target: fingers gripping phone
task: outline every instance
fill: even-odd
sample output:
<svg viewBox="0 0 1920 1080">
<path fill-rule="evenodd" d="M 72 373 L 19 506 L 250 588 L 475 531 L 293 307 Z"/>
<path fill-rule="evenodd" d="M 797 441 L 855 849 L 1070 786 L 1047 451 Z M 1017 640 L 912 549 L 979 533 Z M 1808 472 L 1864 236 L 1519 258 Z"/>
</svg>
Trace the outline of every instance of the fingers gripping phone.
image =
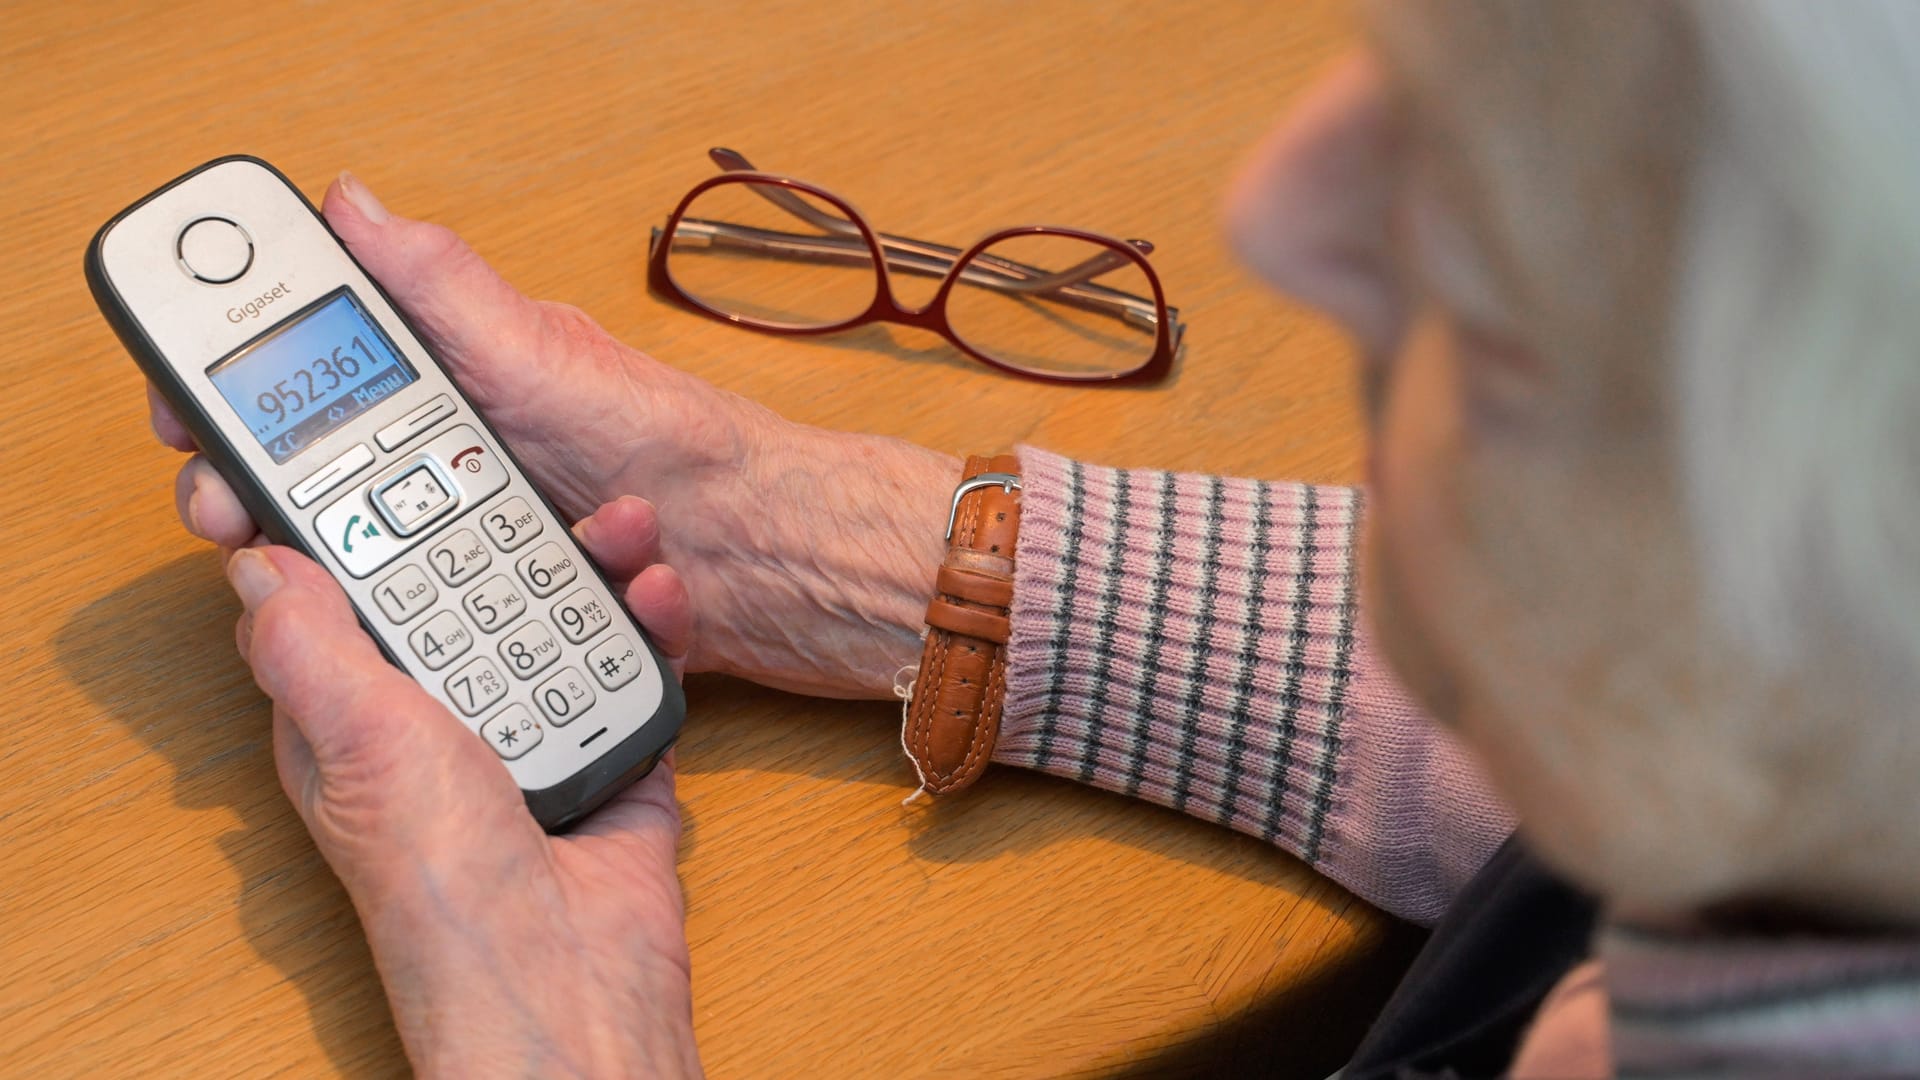
<svg viewBox="0 0 1920 1080">
<path fill-rule="evenodd" d="M 502 759 L 541 825 L 558 830 L 648 772 L 676 737 L 684 716 L 684 696 L 659 656 L 551 506 L 382 291 L 369 279 L 301 193 L 265 161 L 237 156 L 211 161 L 148 195 L 105 223 L 86 251 L 86 275 L 95 300 L 117 335 L 272 541 L 299 549 L 332 572 L 386 656 L 465 720 Z"/>
</svg>

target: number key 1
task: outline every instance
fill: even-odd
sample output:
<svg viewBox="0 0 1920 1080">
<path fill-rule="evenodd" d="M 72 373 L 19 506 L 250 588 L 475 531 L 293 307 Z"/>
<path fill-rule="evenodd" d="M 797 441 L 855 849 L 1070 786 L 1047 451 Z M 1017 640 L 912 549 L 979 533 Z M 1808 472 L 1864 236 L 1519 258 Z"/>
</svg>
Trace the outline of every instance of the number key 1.
<svg viewBox="0 0 1920 1080">
<path fill-rule="evenodd" d="M 431 582 L 417 566 L 407 564 L 375 587 L 375 598 L 383 613 L 394 623 L 403 624 L 431 607 L 437 598 L 437 591 Z"/>
</svg>

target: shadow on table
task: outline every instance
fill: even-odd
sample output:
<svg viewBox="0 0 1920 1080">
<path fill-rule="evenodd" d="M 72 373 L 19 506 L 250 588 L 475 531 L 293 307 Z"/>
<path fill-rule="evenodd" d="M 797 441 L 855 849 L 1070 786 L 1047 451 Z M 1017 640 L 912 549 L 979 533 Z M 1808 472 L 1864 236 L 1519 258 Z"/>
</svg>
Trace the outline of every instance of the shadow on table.
<svg viewBox="0 0 1920 1080">
<path fill-rule="evenodd" d="M 1014 767 L 995 766 L 966 794 L 902 809 L 912 854 L 935 863 L 971 863 L 1036 853 L 1083 838 L 1091 821 L 1103 839 L 1129 844 L 1157 855 L 1278 887 L 1320 880 L 1290 857 L 1254 839 L 1150 803 Z M 693 774 L 748 769 L 891 787 L 898 793 L 875 797 L 894 806 L 912 792 L 915 778 L 899 744 L 900 705 L 896 702 L 809 699 L 713 675 L 687 678 L 689 722 L 680 742 L 680 770 Z M 1103 804 L 1106 811 L 1089 818 L 1088 807 Z"/>
<path fill-rule="evenodd" d="M 217 841 L 243 883 L 234 903 L 252 948 L 304 996 L 315 1035 L 337 1071 L 355 1077 L 404 1074 L 406 1065 L 376 972 L 349 900 L 280 791 L 272 757 L 270 711 L 233 647 L 233 624 L 239 610 L 211 553 L 181 557 L 73 613 L 54 639 L 60 665 L 94 702 L 171 764 L 176 805 L 192 810 L 228 807 L 243 824 Z"/>
<path fill-rule="evenodd" d="M 1180 861 L 1298 894 L 1302 904 L 1319 907 L 1340 919 L 1337 908 L 1365 906 L 1278 849 L 1165 808 L 1017 768 L 995 768 L 964 796 L 899 810 L 907 819 L 909 849 L 920 859 L 939 864 L 981 863 L 1009 855 L 1045 860 L 1051 848 L 1069 847 L 1095 829 L 1101 839 L 1128 844 L 1160 858 Z M 1343 949 L 1330 948 L 1286 983 L 1271 981 L 1252 1007 L 1115 1072 L 1127 1078 L 1213 1076 L 1324 1078 L 1344 1064 L 1425 939 L 1425 931 L 1381 916 Z M 810 700 L 717 677 L 697 676 L 687 681 L 690 720 L 682 741 L 681 770 L 691 773 L 747 770 L 806 775 L 868 786 L 890 807 L 909 793 L 915 780 L 898 744 L 899 706 L 893 703 Z M 1105 813 L 1087 814 L 1098 803 Z"/>
<path fill-rule="evenodd" d="M 784 341 L 803 347 L 859 351 L 913 363 L 928 363 L 961 369 L 978 370 L 983 365 L 933 332 L 873 323 L 858 329 L 826 335 L 781 335 Z"/>
<path fill-rule="evenodd" d="M 1168 1078 L 1285 1078 L 1289 1080 L 1323 1080 L 1345 1065 L 1427 938 L 1426 931 L 1395 920 L 1364 954 L 1340 964 L 1317 963 L 1308 975 L 1269 992 L 1253 1007 L 1112 1074 L 1116 1080 L 1164 1080 Z"/>
</svg>

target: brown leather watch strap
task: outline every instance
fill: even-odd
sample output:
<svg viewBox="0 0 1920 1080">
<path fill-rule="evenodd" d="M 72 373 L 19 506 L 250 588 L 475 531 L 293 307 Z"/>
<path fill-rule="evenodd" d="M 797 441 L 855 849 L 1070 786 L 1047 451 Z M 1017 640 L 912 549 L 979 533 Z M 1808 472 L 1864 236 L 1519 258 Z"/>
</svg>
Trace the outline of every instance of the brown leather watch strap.
<svg viewBox="0 0 1920 1080">
<path fill-rule="evenodd" d="M 963 789 L 978 779 L 989 761 L 999 729 L 1005 694 L 1006 645 L 1009 637 L 1015 549 L 1020 514 L 1017 482 L 994 481 L 961 494 L 955 508 L 948 552 L 936 578 L 936 593 L 927 611 L 928 628 L 922 660 L 905 715 L 902 742 L 928 793 L 939 796 Z M 985 473 L 1018 478 L 1018 458 L 1005 455 L 993 458 L 971 457 L 964 470 L 962 490 Z"/>
</svg>

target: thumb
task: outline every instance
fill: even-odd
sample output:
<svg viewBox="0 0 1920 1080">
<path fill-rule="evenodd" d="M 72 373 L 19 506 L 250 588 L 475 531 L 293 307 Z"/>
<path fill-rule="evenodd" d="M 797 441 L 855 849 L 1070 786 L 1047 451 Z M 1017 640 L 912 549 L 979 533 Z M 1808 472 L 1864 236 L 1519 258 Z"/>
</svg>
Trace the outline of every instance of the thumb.
<svg viewBox="0 0 1920 1080">
<path fill-rule="evenodd" d="M 344 171 L 328 189 L 322 203 L 325 219 L 363 268 L 376 280 L 426 338 L 430 349 L 461 376 L 461 384 L 482 408 L 523 400 L 540 385 L 541 373 L 527 359 L 540 357 L 545 334 L 544 306 L 522 295 L 450 228 L 393 215 L 358 178 Z"/>
<path fill-rule="evenodd" d="M 389 664 L 359 623 L 339 586 L 316 564 L 286 547 L 263 547 L 238 551 L 228 563 L 228 576 L 248 609 L 239 642 L 259 684 L 276 703 L 276 759 L 283 785 L 327 859 L 351 890 L 388 883 L 383 878 L 427 869 L 457 872 L 515 854 L 521 845 L 542 843 L 541 830 L 526 812 L 517 786 L 487 746 L 408 675 Z"/>
</svg>

